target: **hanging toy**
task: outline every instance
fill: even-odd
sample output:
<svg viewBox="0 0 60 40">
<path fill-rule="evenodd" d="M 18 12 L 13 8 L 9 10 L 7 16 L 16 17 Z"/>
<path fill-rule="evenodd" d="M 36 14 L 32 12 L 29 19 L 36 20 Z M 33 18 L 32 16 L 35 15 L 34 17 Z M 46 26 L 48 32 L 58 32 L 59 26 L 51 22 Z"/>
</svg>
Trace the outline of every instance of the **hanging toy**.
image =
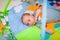
<svg viewBox="0 0 60 40">
<path fill-rule="evenodd" d="M 39 4 L 38 0 L 35 5 L 41 7 L 42 7 L 42 4 L 39 5 Z"/>
<path fill-rule="evenodd" d="M 55 1 L 53 1 L 56 5 L 56 10 L 60 11 L 60 3 Z"/>
<path fill-rule="evenodd" d="M 56 10 L 60 11 L 60 4 L 56 2 Z"/>
<path fill-rule="evenodd" d="M 47 0 L 51 2 L 49 3 L 52 7 L 54 4 L 54 2 L 52 2 L 57 0 Z"/>
<path fill-rule="evenodd" d="M 4 18 L 2 18 L 2 24 L 5 25 L 6 25 L 6 22 L 8 22 L 8 16 L 4 16 Z"/>
<path fill-rule="evenodd" d="M 0 21 L 0 33 L 2 33 L 3 29 L 4 28 L 7 26 L 3 25 Z"/>
<path fill-rule="evenodd" d="M 35 5 L 38 6 L 38 2 L 39 4 L 38 0 Z"/>
<path fill-rule="evenodd" d="M 57 1 L 55 2 L 60 2 L 60 0 L 48 0 L 50 3 L 48 3 L 52 6 L 54 6 L 55 3 L 53 2 Z"/>
<path fill-rule="evenodd" d="M 48 4 L 52 5 L 50 6 L 53 6 L 55 4 L 52 2 Z"/>
<path fill-rule="evenodd" d="M 3 38 L 8 38 L 8 33 L 7 33 L 3 35 Z"/>
<path fill-rule="evenodd" d="M 55 9 L 59 11 L 60 11 L 60 2 L 59 4 L 60 1 L 58 0 L 48 0 L 51 2 L 49 4 L 52 6 L 56 5 L 56 8 Z"/>
</svg>

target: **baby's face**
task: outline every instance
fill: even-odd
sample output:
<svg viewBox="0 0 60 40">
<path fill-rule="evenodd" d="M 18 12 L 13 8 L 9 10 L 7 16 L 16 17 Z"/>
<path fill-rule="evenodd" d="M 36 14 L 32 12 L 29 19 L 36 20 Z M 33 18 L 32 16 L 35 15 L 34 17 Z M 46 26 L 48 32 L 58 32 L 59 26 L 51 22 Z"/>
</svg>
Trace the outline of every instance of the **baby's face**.
<svg viewBox="0 0 60 40">
<path fill-rule="evenodd" d="M 35 17 L 32 15 L 25 15 L 23 18 L 23 23 L 30 26 L 34 25 L 35 21 Z"/>
</svg>

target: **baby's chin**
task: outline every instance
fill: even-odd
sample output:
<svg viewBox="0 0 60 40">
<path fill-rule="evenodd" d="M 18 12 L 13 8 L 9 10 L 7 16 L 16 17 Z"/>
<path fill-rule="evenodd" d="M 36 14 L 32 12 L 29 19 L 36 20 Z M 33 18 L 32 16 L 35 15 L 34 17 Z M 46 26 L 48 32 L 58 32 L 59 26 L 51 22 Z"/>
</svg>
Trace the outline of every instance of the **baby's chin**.
<svg viewBox="0 0 60 40">
<path fill-rule="evenodd" d="M 31 25 L 32 27 L 35 23 L 35 22 Z"/>
<path fill-rule="evenodd" d="M 29 25 L 31 26 L 35 25 L 33 24 L 35 23 L 31 24 Z"/>
</svg>

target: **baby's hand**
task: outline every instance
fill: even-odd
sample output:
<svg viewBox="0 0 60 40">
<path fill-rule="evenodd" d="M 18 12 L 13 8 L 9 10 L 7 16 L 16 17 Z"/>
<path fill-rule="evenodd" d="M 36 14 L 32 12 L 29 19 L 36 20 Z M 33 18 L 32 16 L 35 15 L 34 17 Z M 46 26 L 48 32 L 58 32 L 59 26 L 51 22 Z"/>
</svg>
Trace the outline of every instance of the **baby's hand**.
<svg viewBox="0 0 60 40">
<path fill-rule="evenodd" d="M 49 34 L 53 34 L 55 32 L 53 30 L 49 30 L 48 32 Z"/>
<path fill-rule="evenodd" d="M 39 9 L 37 9 L 36 12 L 38 14 L 42 11 Z"/>
</svg>

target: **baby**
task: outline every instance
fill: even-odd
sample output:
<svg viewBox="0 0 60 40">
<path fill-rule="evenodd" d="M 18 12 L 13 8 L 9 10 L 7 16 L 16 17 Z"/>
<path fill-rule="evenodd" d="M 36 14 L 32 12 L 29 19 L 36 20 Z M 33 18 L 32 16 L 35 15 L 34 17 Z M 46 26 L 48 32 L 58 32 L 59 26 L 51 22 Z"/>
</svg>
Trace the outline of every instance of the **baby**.
<svg viewBox="0 0 60 40">
<path fill-rule="evenodd" d="M 28 13 L 24 13 L 22 16 L 22 20 L 23 24 L 30 26 L 35 25 L 33 24 L 37 24 L 41 29 L 41 18 L 40 20 L 38 19 L 39 17 L 40 12 L 43 12 L 39 9 L 38 8 L 35 12 L 35 13 L 32 14 Z M 46 32 L 50 33 L 48 34 L 53 34 L 55 32 L 51 30 L 47 30 L 46 28 Z"/>
</svg>

